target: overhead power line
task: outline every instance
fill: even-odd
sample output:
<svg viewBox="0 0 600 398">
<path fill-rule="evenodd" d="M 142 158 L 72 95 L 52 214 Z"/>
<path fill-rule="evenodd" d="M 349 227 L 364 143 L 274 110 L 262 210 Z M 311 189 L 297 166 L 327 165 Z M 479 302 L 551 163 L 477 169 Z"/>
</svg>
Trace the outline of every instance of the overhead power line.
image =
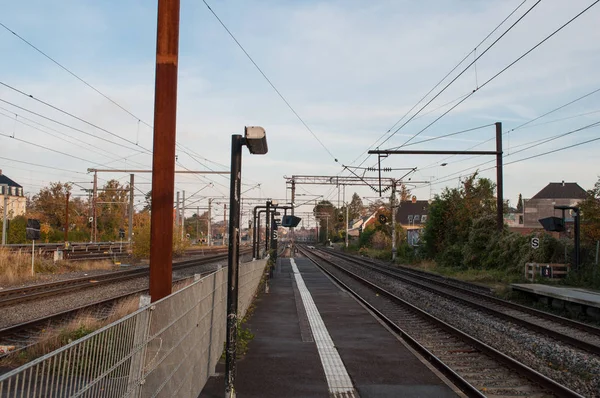
<svg viewBox="0 0 600 398">
<path fill-rule="evenodd" d="M 530 149 L 569 135 L 592 128 L 599 127 L 600 125 L 600 121 L 595 122 L 585 126 L 538 141 L 531 142 L 523 145 L 531 145 L 523 149 L 514 152 L 503 157 L 505 158 Z M 442 183 L 453 180 L 462 176 L 463 173 L 481 167 L 494 161 L 487 161 L 477 165 L 465 168 L 465 169 L 449 174 L 434 181 L 429 185 Z M 598 139 L 592 139 L 585 142 L 546 152 L 542 154 L 536 155 L 519 160 L 506 163 L 504 163 L 505 165 L 519 162 L 520 161 L 530 159 L 547 154 L 553 153 L 561 150 L 568 149 L 575 146 L 582 145 L 586 143 L 595 141 Z M 494 168 L 497 166 L 492 166 L 490 167 L 479 171 L 486 171 Z M 461 174 L 457 177 L 447 178 L 458 174 Z"/>
<path fill-rule="evenodd" d="M 80 132 L 84 134 L 103 141 L 115 145 L 120 146 L 127 149 L 134 150 L 140 152 L 145 152 L 135 148 L 131 148 L 119 143 L 109 140 L 105 138 L 88 132 L 84 130 L 78 128 L 59 121 L 50 117 L 41 114 L 18 105 L 9 101 L 0 98 L 0 102 L 2 102 L 29 113 L 64 127 Z"/>
<path fill-rule="evenodd" d="M 203 0 L 203 2 L 217 20 L 244 53 L 254 66 L 268 83 L 296 117 L 309 132 L 317 141 L 321 146 L 331 157 L 336 163 L 338 160 L 333 154 L 318 137 L 288 101 L 267 76 L 254 60 L 237 39 L 224 23 L 206 1 L 207 0 Z"/>
<path fill-rule="evenodd" d="M 52 166 L 44 165 L 25 161 L 14 159 L 4 157 L 0 157 L 0 159 L 25 164 L 48 169 L 51 169 L 73 173 L 85 175 L 87 175 L 87 173 L 82 172 L 78 171 L 60 168 Z"/>
<path fill-rule="evenodd" d="M 492 48 L 538 5 L 542 0 L 538 0 L 522 15 L 512 24 L 497 38 L 458 74 L 448 83 L 434 96 L 413 115 L 399 127 L 382 142 L 379 145 L 381 146 L 390 139 L 407 124 L 412 120 L 423 110 L 437 98 L 451 85 L 463 75 L 472 66 Z M 511 16 L 524 4 L 522 2 L 517 8 L 494 29 L 494 32 Z M 408 139 L 401 147 L 407 144 L 419 135 L 421 133 L 417 133 L 414 137 Z M 452 109 L 465 100 L 473 93 L 471 93 L 457 104 Z M 445 80 L 448 75 L 441 81 Z M 490 36 L 488 35 L 484 41 Z M 479 86 L 476 90 L 480 88 Z"/>
<path fill-rule="evenodd" d="M 153 126 L 114 100 L 87 81 L 58 61 L 26 39 L 11 29 L 1 22 L 0 25 L 1 26 L 16 37 L 65 71 L 106 99 L 119 108 L 137 120 L 138 124 L 141 123 L 153 129 Z M 191 152 L 209 162 L 219 164 L 202 157 L 190 149 Z M 194 157 L 188 153 L 189 157 Z M 137 142 L 133 143 L 138 146 Z M 146 150 L 148 152 L 152 152 L 147 150 Z"/>
<path fill-rule="evenodd" d="M 82 78 L 53 58 L 17 33 L 9 28 L 4 24 L 0 21 L 0 26 L 1 26 L 8 31 L 42 55 L 65 71 L 87 86 L 122 110 L 149 127 L 152 128 L 149 124 L 144 121 L 122 106 L 111 98 L 106 95 Z"/>
<path fill-rule="evenodd" d="M 486 81 L 471 93 L 439 116 L 413 136 L 413 137 L 406 141 L 400 146 L 395 148 L 400 148 L 404 146 L 431 126 L 470 97 L 499 76 L 522 59 L 528 55 L 548 40 L 582 15 L 599 2 L 600 0 L 597 0 L 569 20 L 539 42 L 516 59 L 502 69 Z"/>
<path fill-rule="evenodd" d="M 112 132 L 91 122 L 73 114 L 49 103 L 24 92 L 12 86 L 0 81 L 0 85 L 4 86 L 20 94 L 30 98 L 44 105 L 73 118 L 110 135 L 143 149 L 145 151 L 151 153 L 152 151 L 141 146 L 137 143 L 131 140 L 125 138 L 118 134 Z"/>
</svg>

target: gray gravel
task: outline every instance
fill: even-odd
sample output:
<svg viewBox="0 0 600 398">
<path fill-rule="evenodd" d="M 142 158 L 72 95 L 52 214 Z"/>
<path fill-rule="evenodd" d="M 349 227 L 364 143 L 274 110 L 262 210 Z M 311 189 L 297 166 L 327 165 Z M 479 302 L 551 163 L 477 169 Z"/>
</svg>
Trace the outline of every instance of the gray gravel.
<svg viewBox="0 0 600 398">
<path fill-rule="evenodd" d="M 540 334 L 529 331 L 520 326 L 497 318 L 464 305 L 385 276 L 368 271 L 356 265 L 343 264 L 349 268 L 409 302 L 501 351 L 545 375 L 585 396 L 600 396 L 600 358 L 584 351 L 576 349 Z"/>
<path fill-rule="evenodd" d="M 2 307 L 2 315 L 0 318 L 0 328 L 5 328 L 14 325 L 59 313 L 65 311 L 78 307 L 91 304 L 98 301 L 114 298 L 139 290 L 148 288 L 149 280 L 146 276 L 122 282 L 89 288 L 68 294 L 31 301 L 27 303 L 10 306 Z M 199 273 L 205 272 L 216 269 L 220 265 L 226 268 L 227 264 L 227 260 L 221 260 L 221 261 L 188 268 L 173 272 L 173 279 L 179 279 Z M 71 278 L 85 276 L 82 274 L 86 273 L 90 276 L 97 275 L 100 273 L 92 274 L 88 272 L 70 274 Z"/>
</svg>

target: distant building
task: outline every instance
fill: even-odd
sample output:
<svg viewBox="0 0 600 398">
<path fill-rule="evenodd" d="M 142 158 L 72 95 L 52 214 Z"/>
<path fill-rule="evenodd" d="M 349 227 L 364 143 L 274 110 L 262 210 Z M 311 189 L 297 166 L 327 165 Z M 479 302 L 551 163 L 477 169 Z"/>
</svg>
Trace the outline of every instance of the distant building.
<svg viewBox="0 0 600 398">
<path fill-rule="evenodd" d="M 1 215 L 4 210 L 3 208 L 5 201 L 5 196 L 7 199 L 7 217 L 11 219 L 17 216 L 24 215 L 26 212 L 26 199 L 23 192 L 23 187 L 8 177 L 3 174 L 0 168 L 0 209 L 2 209 Z"/>
<path fill-rule="evenodd" d="M 371 214 L 359 218 L 354 220 L 351 220 L 349 224 L 348 237 L 358 237 L 362 231 L 366 229 L 370 225 L 374 224 L 376 220 L 375 218 L 378 212 L 385 207 L 381 207 L 375 211 Z"/>
<path fill-rule="evenodd" d="M 554 216 L 561 217 L 563 213 L 559 210 L 555 210 L 553 206 L 561 205 L 574 206 L 588 196 L 587 192 L 576 183 L 566 183 L 563 181 L 559 183 L 550 183 L 530 199 L 523 199 L 523 226 L 526 228 L 542 228 L 539 219 Z M 569 222 L 573 220 L 569 212 L 565 212 L 565 221 Z"/>
<path fill-rule="evenodd" d="M 409 201 L 402 201 L 397 209 L 396 216 L 396 222 L 400 223 L 403 228 L 408 230 L 413 229 L 422 229 L 425 225 L 427 221 L 429 205 L 429 201 L 425 200 L 416 200 L 415 202 Z"/>
</svg>

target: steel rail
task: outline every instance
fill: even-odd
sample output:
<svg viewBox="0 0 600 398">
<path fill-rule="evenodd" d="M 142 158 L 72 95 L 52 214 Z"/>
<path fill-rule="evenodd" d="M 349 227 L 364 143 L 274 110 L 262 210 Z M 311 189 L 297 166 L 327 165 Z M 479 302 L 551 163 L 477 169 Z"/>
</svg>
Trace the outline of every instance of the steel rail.
<svg viewBox="0 0 600 398">
<path fill-rule="evenodd" d="M 555 323 L 561 326 L 569 327 L 598 336 L 600 336 L 600 329 L 593 326 L 521 305 L 463 288 L 424 276 L 410 273 L 403 270 L 346 255 L 327 252 L 329 254 L 360 265 L 366 265 L 376 271 L 431 292 L 457 301 L 501 318 L 529 328 L 543 334 L 600 356 L 600 346 L 545 327 L 524 319 L 499 311 L 482 303 L 486 301 L 493 304 L 524 312 Z M 421 283 L 419 279 L 424 280 L 428 283 L 467 295 L 479 301 L 472 301 Z"/>
<path fill-rule="evenodd" d="M 42 298 L 93 287 L 106 284 L 121 282 L 135 278 L 146 276 L 149 272 L 149 267 L 144 267 L 122 271 L 117 271 L 95 276 L 88 276 L 47 283 L 28 286 L 21 288 L 6 289 L 0 292 L 0 307 L 4 307 Z M 178 262 L 173 265 L 173 270 L 179 270 L 216 261 L 227 259 L 227 254 L 218 254 L 197 259 L 194 259 Z M 251 249 L 244 249 L 243 254 L 247 253 Z"/>
<path fill-rule="evenodd" d="M 433 322 L 441 328 L 494 359 L 502 363 L 510 368 L 518 374 L 521 375 L 545 388 L 560 397 L 583 397 L 575 392 L 503 353 L 434 316 L 424 311 L 410 303 L 377 285 L 321 256 L 313 251 L 309 252 L 301 248 L 304 254 L 338 283 L 342 282 L 331 273 L 326 270 L 314 260 L 315 257 L 341 271 L 353 279 L 402 306 L 409 309 L 428 321 Z M 351 294 L 362 302 L 367 301 L 351 289 L 348 289 Z"/>
</svg>

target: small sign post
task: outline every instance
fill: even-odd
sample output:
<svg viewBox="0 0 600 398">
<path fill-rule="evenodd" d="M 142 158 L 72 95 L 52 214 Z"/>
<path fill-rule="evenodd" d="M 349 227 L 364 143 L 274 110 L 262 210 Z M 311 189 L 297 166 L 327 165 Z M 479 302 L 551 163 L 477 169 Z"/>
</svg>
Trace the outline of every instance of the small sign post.
<svg viewBox="0 0 600 398">
<path fill-rule="evenodd" d="M 34 269 L 35 247 L 35 240 L 40 239 L 40 221 L 36 219 L 28 219 L 27 221 L 26 234 L 26 238 L 32 240 L 32 264 L 31 269 L 32 277 L 35 273 Z"/>
</svg>

